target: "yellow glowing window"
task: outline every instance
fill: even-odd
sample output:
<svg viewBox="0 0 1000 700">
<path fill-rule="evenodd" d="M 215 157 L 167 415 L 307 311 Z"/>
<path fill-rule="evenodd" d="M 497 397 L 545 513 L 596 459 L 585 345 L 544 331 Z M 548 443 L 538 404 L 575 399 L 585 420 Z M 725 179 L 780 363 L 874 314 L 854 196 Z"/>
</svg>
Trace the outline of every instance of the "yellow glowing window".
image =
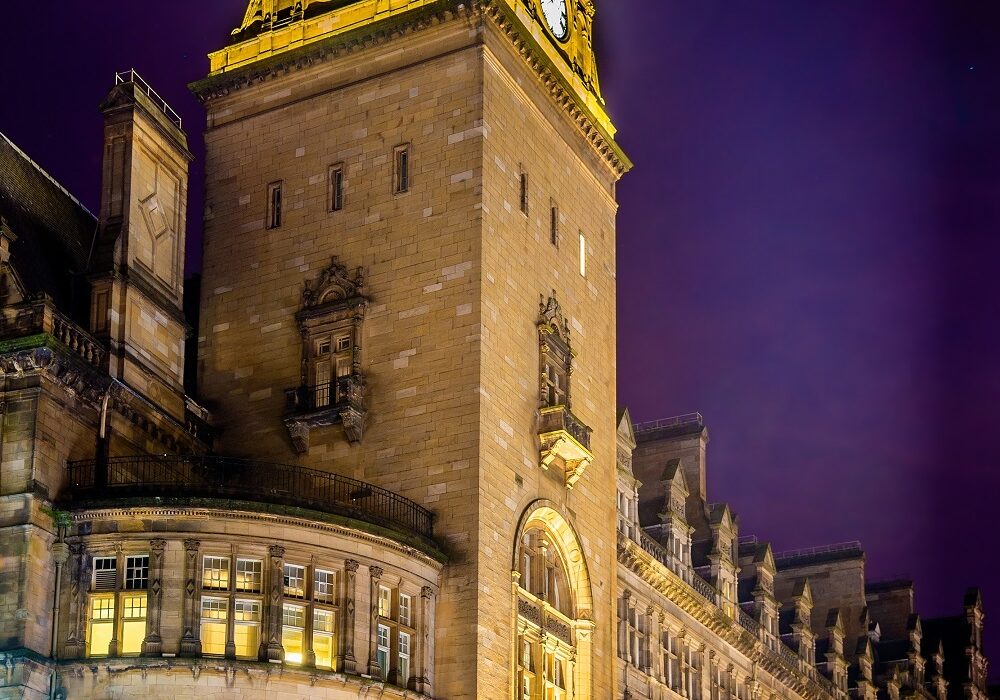
<svg viewBox="0 0 1000 700">
<path fill-rule="evenodd" d="M 378 611 L 379 616 L 387 619 L 391 617 L 391 598 L 392 594 L 391 589 L 379 586 Z"/>
<path fill-rule="evenodd" d="M 334 669 L 335 652 L 334 637 L 334 617 L 333 612 L 317 610 L 314 617 L 313 649 L 316 659 L 316 666 L 320 668 Z"/>
<path fill-rule="evenodd" d="M 284 567 L 284 595 L 293 598 L 305 598 L 305 568 L 302 566 L 287 564 Z"/>
<path fill-rule="evenodd" d="M 258 601 L 236 600 L 234 608 L 234 639 L 237 657 L 254 659 L 258 657 L 260 637 L 261 605 Z"/>
<path fill-rule="evenodd" d="M 228 601 L 224 599 L 212 598 L 202 598 L 201 632 L 202 652 L 207 655 L 224 655 L 226 642 L 226 632 L 228 613 Z"/>
<path fill-rule="evenodd" d="M 262 589 L 262 562 L 259 560 L 241 559 L 237 559 L 236 578 L 236 591 L 241 592 L 248 592 L 259 593 Z"/>
<path fill-rule="evenodd" d="M 91 602 L 90 628 L 87 640 L 88 644 L 87 656 L 107 656 L 114 631 L 115 601 L 113 597 L 94 597 Z"/>
<path fill-rule="evenodd" d="M 283 608 L 283 620 L 282 643 L 285 653 L 285 662 L 292 664 L 302 664 L 305 650 L 304 648 L 305 607 L 285 604 Z"/>
<path fill-rule="evenodd" d="M 225 557 L 206 556 L 204 559 L 203 574 L 203 588 L 213 590 L 228 590 L 229 586 L 229 559 Z"/>
<path fill-rule="evenodd" d="M 412 626 L 412 597 L 404 594 L 400 594 L 399 599 L 399 622 L 404 625 L 408 626 Z"/>
<path fill-rule="evenodd" d="M 127 655 L 141 654 L 143 641 L 146 635 L 147 600 L 145 594 L 128 594 L 123 596 L 122 613 L 122 635 L 120 649 L 121 654 Z"/>
<path fill-rule="evenodd" d="M 315 571 L 313 596 L 314 600 L 318 602 L 331 604 L 335 601 L 336 585 L 336 578 L 334 572 L 319 570 Z"/>
</svg>

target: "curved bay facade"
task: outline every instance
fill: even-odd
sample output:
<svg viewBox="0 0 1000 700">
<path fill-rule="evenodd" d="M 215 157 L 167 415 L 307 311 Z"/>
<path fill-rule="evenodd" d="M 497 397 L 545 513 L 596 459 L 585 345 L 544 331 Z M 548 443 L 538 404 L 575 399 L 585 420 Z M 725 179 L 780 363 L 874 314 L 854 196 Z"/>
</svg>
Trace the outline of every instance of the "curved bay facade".
<svg viewBox="0 0 1000 700">
<path fill-rule="evenodd" d="M 211 54 L 209 76 L 189 87 L 206 109 L 204 269 L 198 283 L 183 282 L 190 150 L 181 119 L 134 70 L 117 76 L 105 100 L 101 207 L 95 217 L 6 138 L 0 138 L 0 564 L 0 698 L 414 698 L 548 700 L 794 700 L 985 699 L 982 601 L 971 589 L 955 619 L 920 620 L 907 582 L 864 583 L 864 553 L 854 544 L 783 553 L 742 532 L 733 510 L 708 499 L 705 461 L 708 433 L 698 414 L 637 426 L 616 407 L 616 183 L 631 167 L 604 106 L 593 51 L 595 0 L 252 0 L 229 45 Z"/>
</svg>

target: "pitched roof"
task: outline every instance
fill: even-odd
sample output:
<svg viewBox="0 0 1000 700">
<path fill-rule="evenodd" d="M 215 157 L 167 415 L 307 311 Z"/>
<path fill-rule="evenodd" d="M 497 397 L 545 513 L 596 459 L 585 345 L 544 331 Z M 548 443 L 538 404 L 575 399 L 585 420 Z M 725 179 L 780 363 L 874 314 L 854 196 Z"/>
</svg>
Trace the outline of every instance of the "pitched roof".
<svg viewBox="0 0 1000 700">
<path fill-rule="evenodd" d="M 4 135 L 0 132 L 0 215 L 18 239 L 11 244 L 11 261 L 28 294 L 46 293 L 65 311 L 70 313 L 73 296 L 73 273 L 85 272 L 97 225 L 96 218 L 74 197 Z"/>
</svg>

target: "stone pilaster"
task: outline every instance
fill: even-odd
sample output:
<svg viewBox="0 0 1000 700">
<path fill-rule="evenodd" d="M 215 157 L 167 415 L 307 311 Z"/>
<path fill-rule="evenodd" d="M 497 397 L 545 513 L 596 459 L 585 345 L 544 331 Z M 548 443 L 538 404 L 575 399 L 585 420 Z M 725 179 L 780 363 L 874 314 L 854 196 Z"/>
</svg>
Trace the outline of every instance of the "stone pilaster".
<svg viewBox="0 0 1000 700">
<path fill-rule="evenodd" d="M 112 638 L 109 645 L 108 654 L 111 658 L 119 656 L 119 646 L 120 648 L 119 630 L 121 626 L 121 618 L 122 612 L 120 608 L 120 602 L 115 601 L 114 624 L 112 630 Z M 125 561 L 123 555 L 123 546 L 120 542 L 115 545 L 116 559 L 116 581 L 115 590 L 119 591 L 123 590 L 124 568 Z"/>
<path fill-rule="evenodd" d="M 183 632 L 180 647 L 180 656 L 192 657 L 201 655 L 200 627 L 200 611 L 197 606 L 199 598 L 198 561 L 200 542 L 196 540 L 185 540 L 185 577 L 183 623 Z"/>
<path fill-rule="evenodd" d="M 652 605 L 647 607 L 645 614 L 645 634 L 643 638 L 643 651 L 641 655 L 643 662 L 642 671 L 647 675 L 652 675 L 651 664 L 651 656 L 652 648 L 651 641 L 651 636 L 653 632 L 653 622 L 654 610 Z"/>
<path fill-rule="evenodd" d="M 369 654 L 368 673 L 374 677 L 381 677 L 382 671 L 377 660 L 377 629 L 379 617 L 379 605 L 378 594 L 379 582 L 384 572 L 382 568 L 375 566 L 369 567 L 370 575 L 370 613 L 369 636 Z"/>
<path fill-rule="evenodd" d="M 281 642 L 281 638 L 284 592 L 284 564 L 285 548 L 276 545 L 269 548 L 270 563 L 270 593 L 267 601 L 268 637 L 265 661 L 283 661 L 284 651 Z"/>
<path fill-rule="evenodd" d="M 341 650 L 338 669 L 345 673 L 352 674 L 357 673 L 357 662 L 355 656 L 355 637 L 356 575 L 360 564 L 354 560 L 347 560 L 344 567 L 345 575 L 344 600 L 342 618 Z"/>
<path fill-rule="evenodd" d="M 162 611 L 162 581 L 166 541 L 161 539 L 150 540 L 149 583 L 147 597 L 147 633 L 143 643 L 142 656 L 147 657 L 159 657 L 162 653 L 161 621 Z"/>
<path fill-rule="evenodd" d="M 421 589 L 418 629 L 415 690 L 429 696 L 433 694 L 432 669 L 434 654 L 433 642 L 434 618 L 434 600 L 433 591 L 428 585 Z"/>
<path fill-rule="evenodd" d="M 86 597 L 87 557 L 85 547 L 81 544 L 70 545 L 69 588 L 69 607 L 66 622 L 67 634 L 64 654 L 64 658 L 71 659 L 81 658 L 84 654 L 85 644 L 83 629 L 84 610 Z"/>
</svg>

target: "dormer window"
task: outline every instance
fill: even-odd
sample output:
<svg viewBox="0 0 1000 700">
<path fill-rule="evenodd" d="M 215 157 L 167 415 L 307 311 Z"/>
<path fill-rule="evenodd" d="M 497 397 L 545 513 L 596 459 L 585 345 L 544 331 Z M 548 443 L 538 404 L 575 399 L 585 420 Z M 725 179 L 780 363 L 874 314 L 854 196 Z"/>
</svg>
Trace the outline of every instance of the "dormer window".
<svg viewBox="0 0 1000 700">
<path fill-rule="evenodd" d="M 286 423 L 296 452 L 308 452 L 310 429 L 341 423 L 349 442 L 360 442 L 364 421 L 363 388 L 364 384 L 361 368 L 361 329 L 368 300 L 363 294 L 363 273 L 360 268 L 352 274 L 335 258 L 316 280 L 306 284 L 302 297 L 302 308 L 297 315 L 303 340 L 301 386 L 286 391 Z"/>
</svg>

